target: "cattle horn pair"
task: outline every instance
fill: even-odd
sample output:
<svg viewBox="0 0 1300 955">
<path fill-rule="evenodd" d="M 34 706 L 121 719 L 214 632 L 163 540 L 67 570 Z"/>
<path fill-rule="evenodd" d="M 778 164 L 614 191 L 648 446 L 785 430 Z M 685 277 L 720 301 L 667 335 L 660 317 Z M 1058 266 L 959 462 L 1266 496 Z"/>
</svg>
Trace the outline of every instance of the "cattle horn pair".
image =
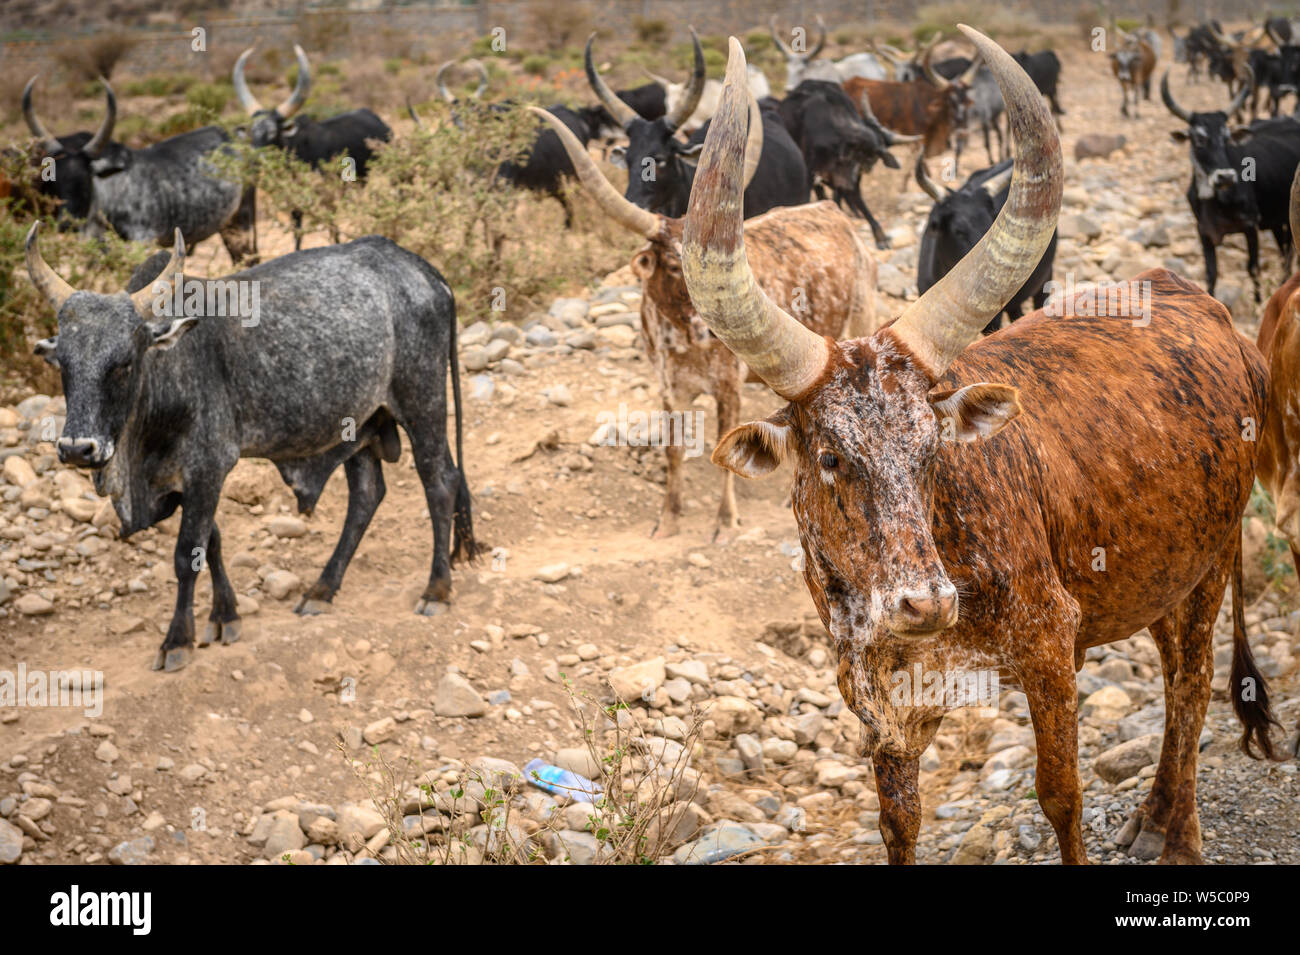
<svg viewBox="0 0 1300 955">
<path fill-rule="evenodd" d="M 949 187 L 936 183 L 929 175 L 923 153 L 917 156 L 915 171 L 915 176 L 922 189 L 937 203 L 943 201 L 955 191 Z M 1006 187 L 1014 172 L 1014 164 L 1000 173 L 991 177 L 983 182 L 980 187 L 991 196 L 995 197 Z"/>
<path fill-rule="evenodd" d="M 809 60 L 815 59 L 820 53 L 824 47 L 827 34 L 826 28 L 821 16 L 817 14 L 815 21 L 819 30 L 819 37 L 817 43 L 811 51 L 804 53 L 797 53 L 781 40 L 776 29 L 777 18 L 774 14 L 769 21 L 769 27 L 771 38 L 783 55 L 789 59 L 802 58 Z"/>
<path fill-rule="evenodd" d="M 945 90 L 957 85 L 970 85 L 981 63 L 978 53 L 973 58 L 971 64 L 956 81 L 949 80 L 935 71 L 932 65 L 932 56 L 933 46 L 926 49 L 921 61 L 921 66 L 927 79 L 938 89 Z"/>
<path fill-rule="evenodd" d="M 310 68 L 307 57 L 301 46 L 294 44 L 294 51 L 298 67 L 298 74 L 294 89 L 289 97 L 274 109 L 282 119 L 289 119 L 300 110 L 306 101 L 311 82 Z M 232 84 L 241 106 L 251 115 L 262 111 L 263 107 L 250 91 L 245 78 L 245 63 L 254 50 L 251 46 L 242 53 L 237 60 L 232 73 Z"/>
<path fill-rule="evenodd" d="M 548 111 L 537 107 L 527 108 L 548 123 L 560 139 L 580 181 L 604 212 L 617 222 L 633 232 L 652 239 L 661 234 L 662 216 L 637 206 L 619 193 L 607 180 L 591 158 L 586 148 L 563 122 Z M 743 182 L 746 188 L 752 179 L 761 156 L 763 140 L 762 115 L 756 100 L 749 91 L 749 129 L 746 137 Z"/>
<path fill-rule="evenodd" d="M 22 112 L 27 125 L 32 134 L 40 140 L 47 154 L 57 154 L 62 148 L 59 139 L 48 132 L 36 114 L 32 104 L 32 93 L 39 76 L 38 74 L 31 77 L 24 89 L 22 96 Z M 97 131 L 81 150 L 92 158 L 97 157 L 110 140 L 115 125 L 117 110 L 116 98 L 113 90 L 107 79 L 101 75 L 100 80 L 104 87 L 106 99 L 106 114 Z"/>
<path fill-rule="evenodd" d="M 77 290 L 53 270 L 43 258 L 39 250 L 38 237 L 40 221 L 36 220 L 25 238 L 25 260 L 30 279 L 39 292 L 47 299 L 57 314 L 64 304 Z M 159 281 L 180 281 L 185 263 L 185 246 L 181 231 L 178 227 L 174 233 L 174 245 L 171 259 L 159 275 Z M 152 318 L 152 305 L 155 297 L 152 289 L 154 282 L 129 295 L 138 315 Z"/>
<path fill-rule="evenodd" d="M 1188 124 L 1192 124 L 1192 115 L 1175 101 L 1169 88 L 1169 73 L 1167 69 L 1162 76 L 1160 86 L 1161 98 L 1168 110 L 1176 117 Z M 1249 66 L 1245 66 L 1246 77 L 1236 95 L 1224 112 L 1230 117 L 1241 109 L 1254 86 L 1254 72 Z"/>
<path fill-rule="evenodd" d="M 663 120 L 671 133 L 676 130 L 696 111 L 703 92 L 706 75 L 706 66 L 702 47 L 695 29 L 691 26 L 690 31 L 694 54 L 693 69 L 685 97 Z M 597 32 L 592 32 L 585 47 L 584 64 L 588 82 L 602 104 L 626 130 L 630 123 L 640 116 L 613 92 L 596 70 L 593 59 L 592 48 Z"/>
<path fill-rule="evenodd" d="M 437 72 L 435 81 L 440 94 L 447 103 L 456 105 L 457 99 L 446 86 L 444 80 L 445 73 L 456 64 L 456 60 L 449 60 L 441 65 Z M 467 66 L 472 65 L 480 75 L 480 81 L 471 98 L 478 100 L 486 90 L 488 85 L 488 72 L 484 65 L 476 57 L 465 61 Z"/>
<path fill-rule="evenodd" d="M 1024 283 L 1037 264 L 1054 231 L 1062 195 L 1063 175 L 1059 139 L 1038 91 L 1016 62 L 993 41 L 965 25 L 958 27 L 983 55 L 1002 91 L 1012 129 L 1016 130 L 1015 169 L 1008 200 L 988 233 L 943 279 L 907 308 L 891 329 L 894 338 L 908 348 L 929 374 L 937 378 Z M 826 371 L 832 342 L 807 329 L 771 300 L 758 286 L 745 256 L 740 182 L 741 98 L 746 74 L 744 53 L 737 39 L 731 38 L 724 94 L 709 131 L 693 189 L 683 235 L 683 268 L 688 290 L 702 320 L 779 395 L 794 400 L 804 395 Z"/>
</svg>

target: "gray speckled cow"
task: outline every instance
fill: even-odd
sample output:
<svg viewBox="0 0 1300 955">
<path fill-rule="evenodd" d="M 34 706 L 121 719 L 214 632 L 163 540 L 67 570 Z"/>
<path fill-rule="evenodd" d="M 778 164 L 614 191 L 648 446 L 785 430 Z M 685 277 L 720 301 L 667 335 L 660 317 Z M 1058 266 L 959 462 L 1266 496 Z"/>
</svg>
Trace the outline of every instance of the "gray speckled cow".
<svg viewBox="0 0 1300 955">
<path fill-rule="evenodd" d="M 469 491 L 461 465 L 460 387 L 456 363 L 456 319 L 452 293 L 438 272 L 418 256 L 381 237 L 368 236 L 347 244 L 297 252 L 219 280 L 184 280 L 184 244 L 178 232 L 170 261 L 133 276 L 134 292 L 107 295 L 73 289 L 40 257 L 35 224 L 26 242 L 27 267 L 34 283 L 57 310 L 58 334 L 39 343 L 36 350 L 60 370 L 69 413 L 57 447 L 61 462 L 94 469 L 98 491 L 111 496 L 125 537 L 183 510 L 173 564 L 179 585 L 175 612 L 153 668 L 174 671 L 189 662 L 194 642 L 193 595 L 197 574 L 206 563 L 213 575 L 214 602 L 201 645 L 238 640 L 240 629 L 234 591 L 223 567 L 215 514 L 224 478 L 242 456 L 270 459 L 296 494 L 300 512 L 311 512 L 332 471 L 342 462 L 350 489 L 347 516 L 335 552 L 295 610 L 305 615 L 322 611 L 339 589 L 344 572 L 385 491 L 380 461 L 396 461 L 400 452 L 397 424 L 407 431 L 434 526 L 432 575 L 415 611 L 429 616 L 445 608 L 451 589 L 450 560 L 475 556 Z M 210 303 L 216 287 L 255 289 L 256 315 L 217 313 Z M 449 360 L 455 405 L 457 456 L 453 461 L 446 433 L 446 382 Z M 177 283 L 196 303 L 171 310 Z"/>
</svg>

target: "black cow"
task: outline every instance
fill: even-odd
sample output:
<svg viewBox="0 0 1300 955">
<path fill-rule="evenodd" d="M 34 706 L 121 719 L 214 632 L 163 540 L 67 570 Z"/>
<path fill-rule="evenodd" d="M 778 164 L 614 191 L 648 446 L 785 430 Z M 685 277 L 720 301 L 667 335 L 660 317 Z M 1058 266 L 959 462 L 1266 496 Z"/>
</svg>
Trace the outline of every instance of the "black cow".
<svg viewBox="0 0 1300 955">
<path fill-rule="evenodd" d="M 1226 235 L 1243 233 L 1247 243 L 1248 267 L 1257 303 L 1261 301 L 1258 230 L 1271 230 L 1285 260 L 1286 272 L 1291 271 L 1292 243 L 1288 219 L 1290 185 L 1300 159 L 1300 123 L 1290 117 L 1255 121 L 1247 128 L 1229 128 L 1228 117 L 1241 107 L 1250 90 L 1250 83 L 1244 84 L 1227 111 L 1189 113 L 1175 102 L 1169 90 L 1167 71 L 1161 81 L 1161 96 L 1168 110 L 1188 126 L 1171 133 L 1175 141 L 1189 143 L 1193 176 L 1186 195 L 1196 220 L 1205 260 L 1207 287 L 1212 295 L 1217 281 L 1216 249 Z"/>
<path fill-rule="evenodd" d="M 899 164 L 889 151 L 888 146 L 915 141 L 920 138 L 900 136 L 882 126 L 876 119 L 864 93 L 861 113 L 840 84 L 819 80 L 805 80 L 778 105 L 780 118 L 800 150 L 818 198 L 825 198 L 824 188 L 829 187 L 837 205 L 868 221 L 878 248 L 889 248 L 889 239 L 865 203 L 860 190 L 860 177 L 879 161 L 891 168 L 899 168 Z"/>
<path fill-rule="evenodd" d="M 673 112 L 652 121 L 642 118 L 613 92 L 595 69 L 592 49 L 595 33 L 588 39 L 584 57 L 587 79 L 600 102 L 621 125 L 629 140 L 623 157 L 628 170 L 628 184 L 624 197 L 639 207 L 669 217 L 679 217 L 685 214 L 696 169 L 691 161 L 702 148 L 702 136 L 686 144 L 674 136 L 679 126 L 694 113 L 702 93 L 706 72 L 704 56 L 698 37 L 691 29 L 695 63 L 686 93 Z M 808 200 L 808 170 L 789 136 L 774 127 L 772 117 L 762 117 L 762 109 L 754 108 L 761 120 L 764 142 L 755 173 L 745 192 L 745 216 L 758 215 L 776 206 L 802 204 Z M 769 129 L 775 140 L 771 149 L 767 144 Z"/>
<path fill-rule="evenodd" d="M 59 200 L 61 223 L 84 219 L 83 232 L 99 236 L 107 226 L 125 239 L 167 245 L 177 228 L 191 245 L 219 233 L 234 263 L 256 259 L 254 190 L 216 176 L 207 159 L 231 140 L 220 127 L 210 126 L 174 136 L 137 151 L 111 139 L 117 116 L 116 97 L 110 85 L 104 80 L 107 108 L 104 120 L 94 134 L 79 132 L 58 138 L 49 133 L 32 106 L 32 91 L 37 78 L 32 76 L 23 93 L 22 106 L 27 125 L 53 163 L 53 179 L 38 174 L 38 190 Z"/>
<path fill-rule="evenodd" d="M 1014 161 L 1008 159 L 973 174 L 957 191 L 937 184 L 930 179 L 922 156 L 918 156 L 915 169 L 917 181 L 935 203 L 929 214 L 920 244 L 917 272 L 917 293 L 923 293 L 933 286 L 970 252 L 989 230 L 1008 198 Z M 993 317 L 983 331 L 986 335 L 1000 328 L 1003 314 L 1009 323 L 1021 317 L 1025 303 L 1031 301 L 1034 309 L 1043 307 L 1049 296 L 1045 287 L 1052 277 L 1057 237 L 1054 233 L 1037 266 L 1025 283 L 1008 301 L 1002 312 Z"/>
<path fill-rule="evenodd" d="M 385 238 L 370 235 L 350 243 L 293 253 L 222 279 L 185 280 L 183 243 L 177 231 L 172 259 L 136 293 L 108 295 L 74 289 L 43 261 L 37 245 L 38 222 L 27 235 L 28 274 L 56 311 L 58 334 L 39 343 L 36 351 L 61 370 L 68 417 L 56 447 L 62 463 L 94 469 L 97 491 L 111 496 L 124 538 L 183 510 L 173 562 L 178 585 L 175 611 L 153 668 L 174 671 L 189 662 L 195 640 L 193 602 L 196 577 L 205 565 L 213 573 L 213 606 L 201 644 L 236 641 L 241 633 L 234 591 L 224 569 L 215 515 L 224 478 L 242 456 L 274 461 L 304 513 L 312 511 L 332 472 L 342 463 L 349 488 L 347 515 L 334 554 L 295 608 L 301 615 L 321 612 L 330 603 L 385 490 L 381 462 L 399 458 L 398 424 L 406 430 L 434 526 L 432 574 L 415 611 L 428 616 L 445 610 L 451 589 L 450 560 L 475 556 L 469 493 L 462 466 L 455 307 L 450 287 L 430 264 Z M 446 432 L 446 379 L 450 372 L 455 405 L 457 457 L 453 459 Z"/>
<path fill-rule="evenodd" d="M 1032 53 L 1023 50 L 1013 54 L 1013 58 L 1025 71 L 1041 94 L 1048 99 L 1052 114 L 1058 117 L 1065 114 L 1058 101 L 1058 86 L 1061 70 L 1061 63 L 1054 51 L 1048 50 Z"/>
<path fill-rule="evenodd" d="M 1180 38 L 1171 30 L 1176 46 L 1176 57 L 1179 47 L 1188 66 L 1187 82 L 1195 82 L 1199 77 L 1202 69 L 1217 61 L 1223 49 L 1217 38 L 1222 35 L 1222 27 L 1219 21 L 1212 20 L 1191 28 L 1185 36 Z"/>
<path fill-rule="evenodd" d="M 249 139 L 254 147 L 277 147 L 285 149 L 314 169 L 319 169 L 323 163 L 346 156 L 352 163 L 351 169 L 337 169 L 340 174 L 348 174 L 359 182 L 364 180 L 373 151 L 371 141 L 388 142 L 393 132 L 377 115 L 368 109 L 353 110 L 319 121 L 306 116 L 295 116 L 306 101 L 311 81 L 310 67 L 305 52 L 296 44 L 294 50 L 298 66 L 297 80 L 291 96 L 274 109 L 264 109 L 248 88 L 244 73 L 246 61 L 253 49 L 244 50 L 233 68 L 232 83 L 241 105 L 251 116 Z M 301 212 L 293 211 L 295 250 L 301 247 Z"/>
</svg>

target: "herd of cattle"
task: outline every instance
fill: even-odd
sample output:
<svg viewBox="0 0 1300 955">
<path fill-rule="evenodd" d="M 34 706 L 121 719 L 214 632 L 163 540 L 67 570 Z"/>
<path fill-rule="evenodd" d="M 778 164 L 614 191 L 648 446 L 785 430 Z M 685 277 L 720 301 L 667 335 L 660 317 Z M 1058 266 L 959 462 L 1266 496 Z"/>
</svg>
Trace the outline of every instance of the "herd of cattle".
<svg viewBox="0 0 1300 955">
<path fill-rule="evenodd" d="M 885 44 L 837 61 L 819 59 L 826 37 L 800 51 L 771 32 L 787 63 L 786 95 L 777 98 L 732 38 L 724 84 L 709 78 L 695 31 L 691 76 L 615 92 L 602 77 L 589 39 L 584 60 L 594 106 L 529 108 L 540 124 L 530 150 L 497 170 L 499 180 L 563 199 L 565 178 L 576 178 L 606 216 L 646 240 L 631 265 L 642 286 L 642 337 L 669 412 L 706 393 L 716 399 L 723 484 L 715 535 L 737 526 L 733 477 L 758 478 L 790 459 L 807 586 L 838 650 L 840 691 L 863 723 L 880 795 L 882 832 L 891 862 L 912 862 L 920 818 L 917 769 L 947 707 L 895 703 L 890 675 L 918 664 L 940 673 L 996 667 L 1025 688 L 1038 741 L 1037 795 L 1067 862 L 1083 862 L 1075 674 L 1087 649 L 1151 628 L 1166 672 L 1166 735 L 1152 791 L 1126 835 L 1137 853 L 1183 863 L 1201 858 L 1195 795 L 1197 743 L 1211 688 L 1214 625 L 1226 585 L 1234 590 L 1233 699 L 1247 752 L 1275 756 L 1267 691 L 1252 660 L 1241 609 L 1241 518 L 1257 473 L 1275 497 L 1280 530 L 1300 544 L 1300 424 L 1283 410 L 1300 398 L 1300 273 L 1269 300 L 1257 347 L 1238 334 L 1213 294 L 1216 247 L 1227 233 L 1245 233 L 1258 301 L 1258 228 L 1271 229 L 1290 266 L 1292 224 L 1300 222 L 1300 122 L 1278 115 L 1233 125 L 1266 77 L 1274 114 L 1300 59 L 1287 21 L 1270 21 L 1259 33 L 1279 46 L 1270 54 L 1210 23 L 1175 39 L 1176 58 L 1229 82 L 1225 110 L 1189 113 L 1160 85 L 1193 159 L 1188 197 L 1203 241 L 1210 294 L 1164 269 L 1136 276 L 1151 289 L 1150 317 L 1045 310 L 1063 185 L 1056 53 L 1010 53 L 963 25 L 971 56 L 937 38 L 909 53 Z M 305 615 L 326 609 L 385 491 L 382 463 L 399 457 L 398 424 L 407 432 L 433 524 L 433 568 L 416 612 L 437 615 L 450 605 L 452 561 L 477 554 L 462 447 L 455 304 L 449 286 L 429 262 L 376 235 L 257 263 L 253 188 L 216 174 L 208 158 L 231 138 L 210 126 L 133 151 L 111 139 L 118 107 L 111 87 L 99 130 L 53 136 L 35 113 L 32 79 L 23 94 L 23 116 L 57 174 L 39 184 L 59 200 L 62 222 L 169 246 L 138 269 L 122 295 L 75 290 L 41 258 L 34 222 L 26 243 L 29 276 L 57 313 L 57 334 L 36 347 L 60 371 L 68 407 L 59 460 L 93 470 L 98 491 L 111 496 L 126 536 L 182 510 L 175 555 L 177 604 L 154 669 L 180 670 L 194 653 L 194 583 L 205 565 L 213 574 L 213 607 L 199 645 L 238 640 L 240 625 L 215 518 L 222 482 L 240 457 L 269 458 L 309 512 L 340 463 L 350 492 L 345 523 L 334 554 L 296 609 Z M 876 313 L 876 261 L 853 219 L 866 219 L 879 248 L 889 240 L 861 197 L 861 177 L 906 143 L 918 148 L 908 172 L 935 202 L 920 243 L 917 299 L 892 323 Z M 317 167 L 346 153 L 359 176 L 393 131 L 364 108 L 318 122 L 302 115 L 312 74 L 298 46 L 298 80 L 288 99 L 269 111 L 249 91 L 240 55 L 232 78 L 253 147 L 285 149 Z M 241 271 L 199 284 L 259 283 L 261 319 L 254 325 L 217 319 L 199 309 L 159 312 L 195 281 L 184 276 L 185 248 L 218 233 Z M 510 111 L 515 102 L 483 103 L 488 71 L 474 61 L 440 68 L 435 82 L 458 124 L 470 110 Z M 1136 30 L 1110 54 L 1127 105 L 1148 93 L 1160 37 Z M 990 165 L 954 188 L 933 180 L 925 163 L 981 129 Z M 667 488 L 655 535 L 678 532 L 683 502 L 682 448 L 667 446 Z M 764 420 L 741 424 L 741 385 L 749 374 L 789 403 Z M 443 81 L 454 66 L 472 66 L 482 78 L 473 96 L 457 99 Z M 618 141 L 606 155 L 629 170 L 623 192 L 608 181 L 589 150 Z M 446 426 L 448 377 L 455 412 L 454 456 Z"/>
</svg>

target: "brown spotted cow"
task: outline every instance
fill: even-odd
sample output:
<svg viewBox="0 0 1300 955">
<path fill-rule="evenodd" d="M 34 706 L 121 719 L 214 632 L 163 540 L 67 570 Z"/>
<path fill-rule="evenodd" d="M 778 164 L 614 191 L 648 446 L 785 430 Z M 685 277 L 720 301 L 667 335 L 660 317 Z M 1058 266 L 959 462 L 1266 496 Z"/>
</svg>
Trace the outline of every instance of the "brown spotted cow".
<svg viewBox="0 0 1300 955">
<path fill-rule="evenodd" d="M 1015 173 L 1003 211 L 978 246 L 898 318 L 869 337 L 838 342 L 809 332 L 776 304 L 756 294 L 747 258 L 748 233 L 738 212 L 744 121 L 742 48 L 732 39 L 726 89 L 703 152 L 683 235 L 682 270 L 701 319 L 788 403 L 770 417 L 740 426 L 720 440 L 713 462 L 747 478 L 763 477 L 788 458 L 794 469 L 793 507 L 805 554 L 805 580 L 838 652 L 838 683 L 846 704 L 862 720 L 864 753 L 873 759 L 884 842 L 891 863 L 913 862 L 920 819 L 918 764 L 947 711 L 966 703 L 970 674 L 996 673 L 1026 692 L 1037 743 L 1036 790 L 1066 863 L 1085 863 L 1078 758 L 1076 677 L 1088 650 L 1150 628 L 1163 660 L 1168 714 L 1159 765 L 1150 794 L 1129 826 L 1135 855 L 1194 863 L 1202 857 L 1195 794 L 1198 739 L 1210 695 L 1214 624 L 1228 578 L 1240 573 L 1240 520 L 1253 484 L 1258 443 L 1244 436 L 1244 419 L 1263 420 L 1267 372 L 1256 347 L 1235 332 L 1226 309 L 1189 282 L 1161 269 L 1138 275 L 1150 292 L 1150 318 L 1091 313 L 1078 302 L 1059 319 L 1039 311 L 982 340 L 979 333 L 1032 272 L 1055 229 L 1063 183 L 1060 143 L 1043 101 L 1024 71 L 995 42 L 963 26 L 999 82 L 1016 138 Z M 1268 709 L 1263 697 L 1233 693 L 1247 736 L 1267 743 Z M 1262 688 L 1238 614 L 1233 677 Z M 917 672 L 954 689 L 933 697 L 908 682 Z"/>
<path fill-rule="evenodd" d="M 1272 385 L 1269 397 L 1269 407 L 1262 433 L 1258 470 L 1259 482 L 1272 494 L 1278 533 L 1288 542 L 1296 570 L 1300 574 L 1300 272 L 1296 272 L 1270 297 L 1261 321 L 1257 344 L 1268 363 Z M 1300 225 L 1300 169 L 1296 170 L 1290 193 L 1290 221 L 1294 236 Z M 1292 754 L 1300 756 L 1300 726 L 1289 745 Z"/>
<path fill-rule="evenodd" d="M 629 202 L 607 181 L 578 140 L 548 112 L 533 108 L 559 134 L 581 182 L 604 212 L 615 221 L 649 240 L 631 262 L 643 288 L 641 312 L 643 342 L 658 377 L 665 412 L 684 411 L 698 395 L 712 395 L 717 405 L 719 436 L 739 423 L 741 386 L 745 378 L 741 362 L 702 323 L 685 288 L 680 259 L 682 220 L 650 212 Z M 758 284 L 764 294 L 790 306 L 801 322 L 818 335 L 866 334 L 875 329 L 876 261 L 859 237 L 852 221 L 830 201 L 776 209 L 748 221 Z M 667 485 L 662 511 L 652 534 L 657 537 L 677 534 L 683 494 L 683 447 L 666 445 Z M 733 475 L 725 473 L 714 535 L 716 541 L 738 525 Z M 761 121 L 752 124 L 745 181 L 752 175 L 761 146 Z M 757 105 L 750 97 L 751 118 L 757 118 Z"/>
</svg>

